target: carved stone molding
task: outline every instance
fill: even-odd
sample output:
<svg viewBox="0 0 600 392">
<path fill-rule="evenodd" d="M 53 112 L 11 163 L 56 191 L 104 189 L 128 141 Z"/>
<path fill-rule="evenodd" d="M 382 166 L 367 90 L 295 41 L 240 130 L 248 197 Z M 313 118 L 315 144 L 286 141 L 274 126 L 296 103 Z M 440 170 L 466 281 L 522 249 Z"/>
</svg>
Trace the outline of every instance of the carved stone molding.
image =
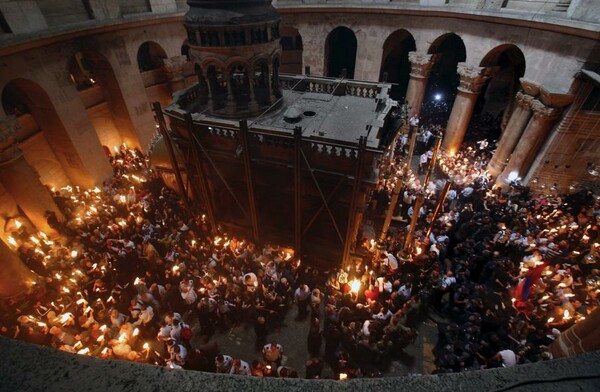
<svg viewBox="0 0 600 392">
<path fill-rule="evenodd" d="M 0 141 L 6 140 L 12 136 L 16 134 L 16 133 L 21 127 L 16 116 L 14 115 L 10 115 L 5 117 L 0 117 Z"/>
<path fill-rule="evenodd" d="M 539 83 L 529 80 L 523 78 L 519 78 L 520 82 L 522 88 L 525 93 L 531 96 L 536 97 L 539 95 L 541 86 Z"/>
<path fill-rule="evenodd" d="M 163 67 L 162 67 L 166 74 L 168 80 L 178 79 L 183 77 L 182 73 L 184 65 L 187 61 L 186 56 L 174 56 L 174 57 L 163 59 Z"/>
<path fill-rule="evenodd" d="M 532 96 L 526 93 L 522 92 L 518 92 L 516 95 L 516 101 L 517 105 L 525 110 L 532 110 L 532 105 L 535 98 Z"/>
<path fill-rule="evenodd" d="M 410 76 L 417 78 L 428 78 L 430 74 L 432 67 L 434 63 L 434 60 L 430 54 L 415 52 L 408 52 L 409 60 L 411 65 L 411 69 Z"/>
<path fill-rule="evenodd" d="M 457 72 L 460 77 L 460 84 L 458 90 L 467 93 L 478 94 L 486 81 L 491 77 L 491 70 L 485 67 L 472 66 L 465 63 L 458 63 Z"/>
<path fill-rule="evenodd" d="M 547 121 L 553 120 L 559 117 L 562 111 L 561 109 L 546 106 L 540 100 L 534 99 L 532 105 L 532 109 L 534 118 L 542 120 Z"/>
</svg>

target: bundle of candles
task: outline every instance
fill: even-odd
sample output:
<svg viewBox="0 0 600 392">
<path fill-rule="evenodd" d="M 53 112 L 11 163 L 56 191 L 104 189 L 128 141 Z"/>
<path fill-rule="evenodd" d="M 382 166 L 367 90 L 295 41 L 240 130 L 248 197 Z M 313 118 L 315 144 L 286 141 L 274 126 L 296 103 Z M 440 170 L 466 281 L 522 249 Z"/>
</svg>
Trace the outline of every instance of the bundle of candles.
<svg viewBox="0 0 600 392">
<path fill-rule="evenodd" d="M 487 169 L 487 159 L 484 151 L 472 147 L 468 147 L 463 151 L 456 152 L 454 151 L 442 151 L 439 160 L 439 166 L 444 173 L 456 184 L 463 186 L 467 186 L 476 182 L 485 183 L 489 182 L 489 175 Z"/>
</svg>

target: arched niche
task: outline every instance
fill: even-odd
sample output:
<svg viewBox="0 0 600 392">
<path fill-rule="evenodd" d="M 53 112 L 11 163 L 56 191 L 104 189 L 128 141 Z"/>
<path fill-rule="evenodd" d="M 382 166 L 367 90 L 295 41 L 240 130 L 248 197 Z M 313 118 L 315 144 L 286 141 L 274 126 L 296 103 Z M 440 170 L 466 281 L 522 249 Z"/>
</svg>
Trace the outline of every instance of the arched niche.
<svg viewBox="0 0 600 392">
<path fill-rule="evenodd" d="M 355 66 L 356 66 L 357 40 L 355 33 L 350 29 L 343 26 L 339 26 L 332 30 L 328 35 L 325 44 L 325 57 L 324 55 L 326 76 L 333 77 L 340 77 L 345 69 L 346 71 L 346 78 L 350 79 L 354 78 Z"/>
<path fill-rule="evenodd" d="M 379 80 L 383 81 L 385 77 L 386 82 L 394 83 L 391 92 L 392 99 L 400 99 L 405 97 L 410 75 L 410 66 L 408 52 L 417 50 L 414 38 L 408 31 L 401 29 L 390 34 L 383 45 L 383 52 Z"/>
<path fill-rule="evenodd" d="M 69 64 L 69 71 L 71 78 L 77 89 L 102 145 L 110 148 L 123 143 L 136 147 L 141 146 L 127 107 L 124 96 L 112 66 L 105 56 L 95 51 L 86 50 L 75 53 Z"/>
<path fill-rule="evenodd" d="M 299 74 L 303 74 L 303 44 L 302 37 L 297 29 L 292 27 L 285 26 L 280 29 L 281 38 L 280 39 L 280 43 L 282 51 L 281 56 L 281 73 Z"/>
<path fill-rule="evenodd" d="M 423 104 L 423 108 L 429 116 L 429 121 L 433 124 L 445 126 L 453 105 L 460 79 L 457 73 L 457 64 L 460 62 L 465 62 L 467 57 L 466 48 L 462 38 L 454 33 L 446 33 L 435 39 L 428 49 L 428 54 L 432 54 L 434 59 L 434 63 L 430 74 Z"/>
<path fill-rule="evenodd" d="M 51 187 L 63 185 L 65 181 L 72 183 L 81 183 L 83 166 L 75 147 L 49 96 L 39 84 L 28 79 L 19 78 L 11 81 L 5 85 L 2 91 L 2 104 L 4 111 L 8 114 L 16 116 L 20 124 L 16 139 L 23 141 L 22 149 L 28 162 L 36 171 L 45 184 Z M 43 162 L 39 159 L 32 159 L 37 153 L 37 158 L 43 158 Z M 56 178 L 56 182 L 52 182 L 52 178 Z"/>
</svg>

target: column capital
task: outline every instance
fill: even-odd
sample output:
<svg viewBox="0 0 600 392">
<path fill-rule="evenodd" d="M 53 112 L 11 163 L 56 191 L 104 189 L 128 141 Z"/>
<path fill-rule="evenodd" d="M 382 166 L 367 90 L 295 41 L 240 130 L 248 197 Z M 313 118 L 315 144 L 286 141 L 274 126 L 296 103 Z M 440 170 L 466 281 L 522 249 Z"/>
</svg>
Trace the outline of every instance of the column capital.
<svg viewBox="0 0 600 392">
<path fill-rule="evenodd" d="M 0 168 L 13 162 L 22 157 L 23 157 L 23 153 L 16 144 L 11 144 L 0 151 Z"/>
<path fill-rule="evenodd" d="M 519 80 L 522 88 L 524 92 L 531 96 L 536 97 L 539 95 L 541 86 L 539 83 L 523 78 L 520 78 Z"/>
<path fill-rule="evenodd" d="M 187 61 L 187 58 L 184 56 L 174 56 L 174 57 L 163 59 L 163 64 L 162 68 L 165 72 L 168 80 L 172 80 L 180 78 L 183 78 L 182 71 L 183 71 L 183 67 Z"/>
<path fill-rule="evenodd" d="M 410 76 L 417 78 L 428 78 L 435 60 L 432 55 L 421 52 L 411 51 L 408 55 L 411 66 Z"/>
<path fill-rule="evenodd" d="M 473 66 L 463 62 L 464 63 L 458 63 L 457 68 L 457 72 L 460 77 L 460 84 L 458 88 L 459 91 L 472 94 L 478 94 L 486 81 L 488 80 L 491 75 L 491 70 L 485 67 Z"/>
<path fill-rule="evenodd" d="M 553 120 L 559 117 L 562 111 L 561 109 L 550 107 L 543 104 L 540 100 L 534 99 L 531 106 L 533 113 L 534 118 L 542 120 L 546 120 L 548 121 Z"/>
<path fill-rule="evenodd" d="M 524 92 L 519 91 L 516 95 L 516 102 L 518 106 L 525 110 L 530 111 L 532 110 L 532 105 L 535 98 L 532 96 Z"/>
<path fill-rule="evenodd" d="M 4 141 L 9 139 L 15 135 L 21 127 L 20 123 L 15 115 L 9 115 L 4 117 L 0 117 L 0 142 L 4 142 Z"/>
</svg>

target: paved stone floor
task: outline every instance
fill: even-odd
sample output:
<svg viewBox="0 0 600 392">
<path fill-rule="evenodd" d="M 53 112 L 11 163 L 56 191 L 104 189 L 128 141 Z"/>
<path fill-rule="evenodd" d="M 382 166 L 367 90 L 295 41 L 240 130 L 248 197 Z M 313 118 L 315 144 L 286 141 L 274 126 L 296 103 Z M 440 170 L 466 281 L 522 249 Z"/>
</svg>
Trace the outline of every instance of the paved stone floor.
<svg viewBox="0 0 600 392">
<path fill-rule="evenodd" d="M 419 327 L 419 335 L 414 343 L 405 348 L 403 357 L 392 362 L 388 369 L 382 369 L 385 377 L 402 376 L 413 374 L 430 374 L 434 369 L 432 349 L 437 341 L 437 325 L 427 318 Z M 284 321 L 285 326 L 278 331 L 272 331 L 268 336 L 267 341 L 274 341 L 284 346 L 284 357 L 283 364 L 294 368 L 298 371 L 300 378 L 305 376 L 305 361 L 310 358 L 307 349 L 307 338 L 309 326 L 308 319 L 301 321 L 295 321 L 296 309 L 292 308 L 287 314 Z M 231 328 L 226 331 L 217 332 L 212 338 L 217 340 L 221 353 L 242 359 L 250 363 L 255 359 L 262 359 L 262 355 L 255 347 L 255 335 L 253 327 L 247 323 Z M 331 368 L 326 365 L 322 374 L 323 378 L 333 378 L 334 374 Z M 194 324 L 195 336 L 199 335 L 199 326 Z"/>
</svg>

